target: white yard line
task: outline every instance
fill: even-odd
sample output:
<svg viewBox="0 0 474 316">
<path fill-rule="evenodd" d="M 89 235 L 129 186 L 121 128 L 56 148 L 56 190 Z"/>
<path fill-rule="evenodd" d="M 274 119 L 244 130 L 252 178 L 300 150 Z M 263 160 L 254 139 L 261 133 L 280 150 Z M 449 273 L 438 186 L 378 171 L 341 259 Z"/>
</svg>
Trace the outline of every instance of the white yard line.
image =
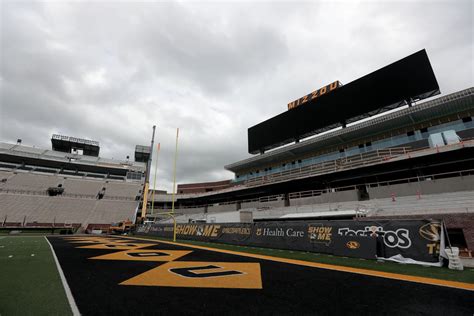
<svg viewBox="0 0 474 316">
<path fill-rule="evenodd" d="M 67 282 L 64 274 L 56 255 L 54 249 L 49 241 L 45 235 L 45 239 L 49 245 L 55 261 L 65 292 L 71 309 L 74 316 L 78 316 L 81 315 L 76 304 L 70 289 Z"/>
</svg>

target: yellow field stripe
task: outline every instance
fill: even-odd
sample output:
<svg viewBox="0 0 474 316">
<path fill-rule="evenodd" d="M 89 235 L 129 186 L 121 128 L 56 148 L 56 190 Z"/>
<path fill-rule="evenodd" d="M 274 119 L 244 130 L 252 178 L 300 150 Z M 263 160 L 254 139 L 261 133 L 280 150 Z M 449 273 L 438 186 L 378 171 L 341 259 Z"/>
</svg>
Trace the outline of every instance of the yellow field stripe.
<svg viewBox="0 0 474 316">
<path fill-rule="evenodd" d="M 295 259 L 282 258 L 265 255 L 247 253 L 229 250 L 208 247 L 189 244 L 138 237 L 122 237 L 126 238 L 150 241 L 154 241 L 158 243 L 162 243 L 199 249 L 235 255 L 279 262 L 303 266 L 353 273 L 371 276 L 405 281 L 433 285 L 460 289 L 474 291 L 474 284 L 462 282 L 437 279 L 433 278 L 414 276 L 395 273 L 387 272 L 358 268 L 312 262 Z"/>
</svg>

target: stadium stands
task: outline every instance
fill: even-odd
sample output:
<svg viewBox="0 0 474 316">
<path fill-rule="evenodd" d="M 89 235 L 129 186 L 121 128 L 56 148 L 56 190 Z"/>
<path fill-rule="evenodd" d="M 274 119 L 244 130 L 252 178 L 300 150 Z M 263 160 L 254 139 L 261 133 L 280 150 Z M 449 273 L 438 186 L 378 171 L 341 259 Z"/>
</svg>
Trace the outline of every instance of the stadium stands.
<svg viewBox="0 0 474 316">
<path fill-rule="evenodd" d="M 178 192 L 175 208 L 178 222 L 207 221 L 215 215 L 235 213 L 239 211 L 252 211 L 254 220 L 298 220 L 310 218 L 329 219 L 368 217 L 381 218 L 418 216 L 444 220 L 454 216 L 459 220 L 447 222 L 448 229 L 460 230 L 468 242 L 470 248 L 474 250 L 474 227 L 468 219 L 474 210 L 474 168 L 474 87 L 461 91 L 341 128 L 283 147 L 272 150 L 225 166 L 227 170 L 234 172 L 233 186 L 210 192 Z M 153 214 L 171 210 L 171 195 L 157 194 L 155 198 Z M 205 188 L 205 182 L 179 186 L 187 188 Z M 437 133 L 442 142 L 435 145 L 429 139 Z M 450 135 L 450 140 L 444 138 L 443 134 Z M 152 218 L 161 218 L 154 214 Z"/>
<path fill-rule="evenodd" d="M 21 226 L 50 226 L 60 223 L 73 223 L 84 228 L 90 225 L 110 225 L 110 223 L 128 219 L 135 220 L 137 209 L 139 203 L 138 198 L 141 192 L 145 167 L 144 163 L 118 161 L 96 157 L 73 154 L 65 152 L 59 152 L 20 145 L 0 143 L 0 225 Z M 61 194 L 49 197 L 48 188 L 59 186 L 64 189 Z M 129 181 L 127 173 L 133 173 L 133 178 Z M 98 192 L 105 193 L 99 196 Z"/>
<path fill-rule="evenodd" d="M 207 182 L 200 183 L 184 184 L 178 184 L 177 188 L 177 192 L 181 194 L 194 193 L 199 193 L 216 191 L 220 191 L 220 190 L 232 187 L 234 184 L 229 180 L 223 180 L 225 181 Z"/>
<path fill-rule="evenodd" d="M 105 181 L 99 181 L 79 179 L 66 178 L 63 185 L 65 190 L 64 192 L 67 196 L 67 194 L 71 194 L 90 195 L 95 197 L 101 188 L 105 186 Z"/>
<path fill-rule="evenodd" d="M 371 151 L 396 147 L 407 147 L 415 150 L 428 147 L 428 139 L 430 134 L 453 129 L 464 140 L 474 139 L 474 123 L 472 119 L 472 114 L 474 103 L 474 88 L 470 88 L 395 112 L 352 125 L 342 129 L 337 129 L 315 137 L 259 155 L 254 156 L 225 166 L 226 169 L 236 174 L 235 182 L 239 182 L 294 169 L 296 170 L 320 162 L 329 161 L 365 153 Z"/>
<path fill-rule="evenodd" d="M 37 174 L 23 173 L 16 173 L 18 174 L 11 173 L 7 180 L 4 184 L 3 188 L 9 190 L 17 190 L 40 191 L 45 191 L 49 187 L 56 186 L 64 180 L 57 177 Z"/>
<path fill-rule="evenodd" d="M 112 182 L 108 182 L 105 187 L 106 187 L 106 196 L 128 197 L 132 197 L 135 199 L 136 196 L 140 194 L 141 190 L 141 186 L 137 186 L 136 184 L 124 183 Z"/>
<path fill-rule="evenodd" d="M 2 205 L 0 213 L 0 220 L 3 221 L 25 223 L 80 223 L 85 227 L 90 223 L 110 223 L 114 221 L 130 218 L 134 218 L 136 209 L 137 203 L 133 201 L 114 201 L 78 198 L 62 197 L 55 197 L 21 194 L 0 194 L 0 204 Z"/>
<path fill-rule="evenodd" d="M 126 199 L 135 200 L 141 191 L 141 184 L 132 182 L 126 183 L 122 180 L 118 181 L 108 179 L 101 180 L 93 178 L 78 177 L 72 176 L 64 176 L 59 174 L 53 175 L 45 175 L 34 172 L 10 171 L 2 171 L 1 177 L 8 180 L 1 182 L 0 186 L 4 191 L 13 192 L 34 192 L 38 194 L 45 191 L 50 187 L 55 187 L 60 184 L 64 190 L 63 196 L 80 196 L 92 198 L 96 197 L 98 193 L 102 188 L 106 188 L 104 197 L 111 199 Z"/>
</svg>

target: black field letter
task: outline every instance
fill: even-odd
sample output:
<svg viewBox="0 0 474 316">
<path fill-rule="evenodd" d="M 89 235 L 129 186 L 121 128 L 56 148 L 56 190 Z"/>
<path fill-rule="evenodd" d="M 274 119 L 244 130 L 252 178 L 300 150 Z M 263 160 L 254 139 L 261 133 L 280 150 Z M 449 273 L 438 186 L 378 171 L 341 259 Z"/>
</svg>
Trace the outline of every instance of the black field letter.
<svg viewBox="0 0 474 316">
<path fill-rule="evenodd" d="M 206 265 L 208 266 L 203 266 L 184 268 L 173 268 L 169 270 L 169 271 L 184 277 L 195 278 L 205 278 L 222 276 L 239 275 L 243 274 L 242 272 L 230 270 L 230 271 L 211 272 L 197 273 L 196 273 L 192 271 L 197 271 L 215 269 L 221 269 L 223 268 L 218 266 L 212 265 Z"/>
</svg>

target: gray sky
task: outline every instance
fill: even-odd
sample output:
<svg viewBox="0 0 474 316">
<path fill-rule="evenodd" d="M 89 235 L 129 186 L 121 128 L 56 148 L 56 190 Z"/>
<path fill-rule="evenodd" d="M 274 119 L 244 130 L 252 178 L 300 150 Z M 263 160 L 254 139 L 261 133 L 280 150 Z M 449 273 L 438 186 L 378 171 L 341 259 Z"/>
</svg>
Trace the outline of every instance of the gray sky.
<svg viewBox="0 0 474 316">
<path fill-rule="evenodd" d="M 84 2 L 17 2 L 0 0 L 0 58 L 0 141 L 14 142 L 20 137 L 26 145 L 50 148 L 50 137 L 54 133 L 97 140 L 101 143 L 101 155 L 110 158 L 122 158 L 133 153 L 135 144 L 149 144 L 153 124 L 157 125 L 157 141 L 161 143 L 157 181 L 157 187 L 171 190 L 174 147 L 176 127 L 180 128 L 177 183 L 212 181 L 231 178 L 232 174 L 224 170 L 223 166 L 247 157 L 247 128 L 286 110 L 287 103 L 335 80 L 347 83 L 425 47 L 444 95 L 472 86 L 474 82 L 473 1 L 436 1 L 304 2 L 215 3 L 207 2 L 148 2 L 136 3 L 120 1 Z"/>
</svg>

